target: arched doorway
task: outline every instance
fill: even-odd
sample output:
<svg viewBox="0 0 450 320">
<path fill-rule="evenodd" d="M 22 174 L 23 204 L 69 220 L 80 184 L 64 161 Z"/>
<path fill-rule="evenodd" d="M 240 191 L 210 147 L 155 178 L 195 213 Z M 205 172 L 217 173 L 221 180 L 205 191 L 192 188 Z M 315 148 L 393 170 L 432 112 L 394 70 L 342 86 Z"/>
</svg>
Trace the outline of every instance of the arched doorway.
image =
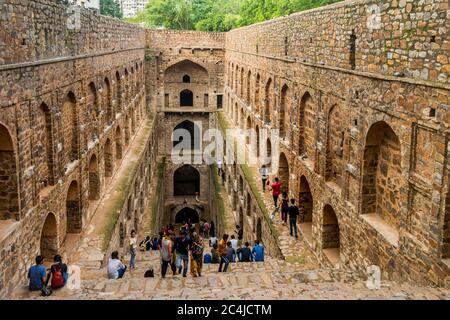
<svg viewBox="0 0 450 320">
<path fill-rule="evenodd" d="M 174 174 L 174 196 L 194 196 L 198 192 L 200 192 L 200 175 L 197 169 L 189 165 L 184 165 L 177 169 Z"/>
<path fill-rule="evenodd" d="M 259 126 L 256 126 L 256 155 L 259 159 L 260 156 L 260 133 Z"/>
<path fill-rule="evenodd" d="M 43 102 L 40 107 L 40 115 L 41 119 L 40 124 L 42 127 L 38 129 L 39 134 L 40 134 L 39 138 L 40 142 L 44 145 L 46 153 L 46 157 L 45 166 L 42 171 L 47 173 L 40 178 L 45 181 L 45 185 L 54 185 L 54 164 L 53 149 L 53 145 L 52 120 L 51 109 Z M 36 147 L 40 148 L 40 144 Z"/>
<path fill-rule="evenodd" d="M 281 192 L 289 192 L 290 173 L 289 166 L 287 159 L 284 153 L 280 154 L 279 162 L 279 166 L 278 175 L 279 179 L 282 184 Z"/>
<path fill-rule="evenodd" d="M 338 220 L 336 214 L 334 210 L 331 206 L 327 204 L 323 210 L 322 235 L 322 248 L 325 255 L 328 259 L 334 266 L 339 265 L 340 259 L 340 230 Z"/>
<path fill-rule="evenodd" d="M 273 99 L 274 94 L 273 93 L 273 87 L 272 80 L 273 79 L 269 78 L 265 87 L 265 103 L 264 118 L 264 122 L 269 123 L 270 123 L 271 119 L 270 115 L 271 103 L 273 103 L 272 99 Z"/>
<path fill-rule="evenodd" d="M 16 161 L 16 156 L 12 139 L 7 128 L 0 124 L 0 169 L 3 173 L 0 182 L 0 220 L 5 220 L 12 219 L 19 220 L 20 218 L 19 214 L 18 187 L 18 177 Z"/>
<path fill-rule="evenodd" d="M 299 154 L 307 158 L 311 161 L 314 161 L 315 155 L 315 115 L 316 109 L 313 101 L 309 93 L 307 91 L 303 96 L 301 100 L 299 111 Z"/>
<path fill-rule="evenodd" d="M 269 169 L 270 169 L 272 161 L 272 147 L 270 139 L 268 138 L 266 141 L 266 157 L 264 163 Z"/>
<path fill-rule="evenodd" d="M 70 185 L 67 193 L 66 204 L 67 228 L 67 233 L 80 233 L 82 230 L 82 216 L 80 200 L 80 195 L 78 182 L 74 180 Z"/>
<path fill-rule="evenodd" d="M 192 107 L 193 105 L 193 92 L 187 89 L 186 89 L 180 92 L 180 107 Z"/>
<path fill-rule="evenodd" d="M 190 140 L 190 143 L 186 142 L 183 143 L 183 146 L 186 147 L 190 146 L 190 150 L 197 150 L 201 149 L 201 133 L 200 129 L 193 121 L 185 120 L 176 126 L 173 131 L 173 135 L 172 139 L 174 148 L 186 139 Z"/>
<path fill-rule="evenodd" d="M 122 159 L 122 152 L 123 154 L 122 147 L 122 135 L 120 126 L 119 125 L 116 129 L 115 135 L 116 153 L 116 159 L 117 161 Z"/>
<path fill-rule="evenodd" d="M 242 231 L 244 230 L 244 214 L 242 206 L 240 206 L 239 213 L 239 225 Z"/>
<path fill-rule="evenodd" d="M 125 118 L 125 145 L 127 146 L 129 145 L 130 137 L 130 123 L 128 115 L 126 115 Z"/>
<path fill-rule="evenodd" d="M 282 86 L 281 94 L 280 109 L 280 113 L 279 118 L 280 116 L 279 123 L 279 134 L 281 139 L 284 139 L 286 136 L 286 112 L 289 112 L 288 103 L 289 97 L 288 99 L 289 90 L 287 85 Z"/>
<path fill-rule="evenodd" d="M 89 200 L 98 200 L 100 195 L 100 184 L 99 175 L 98 164 L 98 160 L 95 154 L 94 153 L 91 157 L 89 164 Z"/>
<path fill-rule="evenodd" d="M 126 232 L 125 228 L 123 224 L 124 223 L 120 223 L 119 230 L 119 246 L 122 248 L 124 245 L 125 238 Z"/>
<path fill-rule="evenodd" d="M 258 218 L 256 228 L 256 236 L 257 240 L 262 240 L 262 227 L 261 218 Z"/>
<path fill-rule="evenodd" d="M 308 242 L 312 243 L 312 239 L 313 239 L 312 235 L 313 213 L 313 199 L 310 188 L 309 184 L 305 176 L 301 176 L 300 183 L 299 191 L 298 202 L 300 213 L 299 219 L 300 219 L 299 227 L 303 235 Z"/>
<path fill-rule="evenodd" d="M 69 92 L 66 97 L 63 103 L 62 113 L 61 118 L 63 122 L 64 133 L 63 134 L 63 144 L 65 159 L 65 165 L 67 165 L 71 162 L 77 160 L 79 157 L 79 146 L 78 131 L 77 108 L 77 100 L 73 92 Z"/>
<path fill-rule="evenodd" d="M 177 224 L 181 224 L 190 220 L 191 223 L 198 223 L 199 221 L 199 215 L 196 210 L 195 210 L 191 208 L 187 207 L 182 209 L 176 214 L 175 219 L 175 223 Z"/>
<path fill-rule="evenodd" d="M 402 204 L 400 199 L 401 189 L 404 185 L 404 181 L 401 169 L 401 147 L 399 139 L 389 125 L 382 121 L 372 125 L 367 134 L 364 152 L 363 171 L 362 200 L 362 214 L 366 214 L 372 217 L 381 219 L 393 228 L 398 229 L 400 224 L 400 208 L 407 204 Z"/>
<path fill-rule="evenodd" d="M 113 171 L 113 157 L 111 141 L 108 138 L 105 143 L 104 150 L 104 169 L 105 177 L 108 178 L 112 177 Z"/>
<path fill-rule="evenodd" d="M 57 224 L 55 216 L 53 213 L 48 213 L 42 229 L 40 241 L 40 252 L 42 256 L 43 256 L 51 261 L 56 254 L 58 254 L 58 245 L 57 228 Z"/>
<path fill-rule="evenodd" d="M 105 78 L 103 84 L 104 88 L 103 89 L 103 95 L 102 99 L 103 99 L 104 108 L 106 111 L 106 121 L 107 125 L 110 125 L 113 121 L 113 114 L 111 98 L 111 89 L 110 82 L 108 78 Z"/>
</svg>

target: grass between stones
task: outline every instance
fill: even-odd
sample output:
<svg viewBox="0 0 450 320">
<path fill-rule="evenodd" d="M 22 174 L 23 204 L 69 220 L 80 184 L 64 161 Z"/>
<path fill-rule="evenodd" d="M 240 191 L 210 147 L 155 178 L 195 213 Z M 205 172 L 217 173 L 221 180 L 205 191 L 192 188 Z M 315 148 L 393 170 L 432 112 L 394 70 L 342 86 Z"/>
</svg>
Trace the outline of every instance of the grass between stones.
<svg viewBox="0 0 450 320">
<path fill-rule="evenodd" d="M 218 205 L 218 209 L 221 221 L 223 226 L 223 230 L 227 230 L 227 225 L 225 217 L 225 208 L 221 183 L 219 182 L 218 173 L 218 169 L 216 164 L 211 165 L 214 186 L 215 188 L 215 194 L 217 201 Z"/>
<path fill-rule="evenodd" d="M 250 187 L 255 197 L 259 207 L 263 213 L 263 217 L 267 223 L 270 229 L 271 233 L 274 237 L 276 242 L 279 247 L 279 242 L 278 240 L 279 234 L 272 221 L 270 218 L 270 214 L 259 191 L 255 181 L 254 176 L 249 166 L 245 164 L 239 164 L 244 174 L 244 176 Z M 223 134 L 226 133 L 226 130 L 231 128 L 230 124 L 225 117 L 222 111 L 218 112 L 217 111 L 217 115 L 219 126 Z M 245 157 L 240 155 L 245 152 L 242 147 L 240 148 L 236 147 L 233 140 L 233 148 L 236 155 L 238 159 L 245 159 Z"/>
</svg>

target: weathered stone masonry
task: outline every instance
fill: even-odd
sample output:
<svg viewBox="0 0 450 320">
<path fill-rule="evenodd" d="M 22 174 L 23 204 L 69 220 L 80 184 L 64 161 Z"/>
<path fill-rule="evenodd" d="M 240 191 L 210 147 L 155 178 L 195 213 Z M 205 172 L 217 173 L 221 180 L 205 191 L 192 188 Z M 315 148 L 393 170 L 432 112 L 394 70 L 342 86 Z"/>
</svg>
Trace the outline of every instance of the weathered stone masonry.
<svg viewBox="0 0 450 320">
<path fill-rule="evenodd" d="M 102 195 L 108 180 L 119 165 L 132 136 L 146 114 L 146 107 L 144 87 L 144 52 L 145 31 L 139 28 L 83 10 L 79 11 L 80 23 L 77 27 L 69 24 L 71 13 L 64 8 L 49 1 L 7 1 L 1 3 L 0 60 L 0 118 L 1 180 L 9 194 L 1 194 L 0 203 L 2 209 L 0 224 L 1 261 L 0 266 L 0 296 L 7 295 L 17 283 L 26 278 L 26 270 L 33 262 L 35 256 L 41 252 L 50 258 L 55 252 L 66 253 L 67 234 L 75 238 L 84 228 L 95 208 L 94 202 Z"/>
<path fill-rule="evenodd" d="M 342 3 L 231 31 L 226 36 L 226 77 L 225 104 L 229 117 L 235 121 L 236 126 L 250 123 L 252 128 L 278 128 L 284 135 L 279 156 L 287 158 L 289 178 L 288 186 L 291 197 L 311 199 L 301 206 L 308 216 L 312 208 L 312 218 L 301 217 L 312 231 L 311 246 L 324 262 L 329 260 L 325 249 L 332 247 L 342 267 L 362 270 L 373 264 L 380 266 L 385 277 L 400 280 L 410 280 L 422 283 L 443 284 L 449 275 L 448 258 L 448 206 L 446 198 L 449 193 L 448 170 L 449 78 L 448 1 L 408 1 L 355 1 Z"/>
</svg>

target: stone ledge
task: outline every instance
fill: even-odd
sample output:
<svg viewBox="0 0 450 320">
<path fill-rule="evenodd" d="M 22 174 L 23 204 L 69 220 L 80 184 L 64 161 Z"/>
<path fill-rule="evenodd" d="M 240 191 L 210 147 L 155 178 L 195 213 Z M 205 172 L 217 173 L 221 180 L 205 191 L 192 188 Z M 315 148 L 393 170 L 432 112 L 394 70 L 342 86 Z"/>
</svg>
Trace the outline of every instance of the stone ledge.
<svg viewBox="0 0 450 320">
<path fill-rule="evenodd" d="M 364 214 L 359 216 L 368 224 L 377 231 L 377 233 L 383 237 L 387 242 L 396 248 L 398 248 L 399 244 L 399 232 L 389 225 L 377 214 Z"/>
</svg>

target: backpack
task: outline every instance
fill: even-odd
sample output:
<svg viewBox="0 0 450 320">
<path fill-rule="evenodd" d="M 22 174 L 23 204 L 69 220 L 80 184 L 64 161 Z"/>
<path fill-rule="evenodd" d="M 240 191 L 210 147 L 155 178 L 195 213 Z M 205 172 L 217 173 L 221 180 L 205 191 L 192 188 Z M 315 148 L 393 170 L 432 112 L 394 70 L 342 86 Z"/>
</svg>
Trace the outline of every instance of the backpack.
<svg viewBox="0 0 450 320">
<path fill-rule="evenodd" d="M 207 264 L 208 264 L 212 263 L 212 258 L 211 254 L 207 253 L 204 255 L 204 263 Z"/>
<path fill-rule="evenodd" d="M 154 276 L 154 272 L 153 268 L 151 268 L 145 272 L 144 277 L 147 278 L 151 278 L 149 277 L 153 278 Z"/>
<path fill-rule="evenodd" d="M 55 289 L 60 288 L 64 286 L 64 277 L 62 269 L 60 264 L 56 264 L 55 266 L 54 264 L 54 272 L 52 272 L 51 287 L 51 288 Z"/>
</svg>

